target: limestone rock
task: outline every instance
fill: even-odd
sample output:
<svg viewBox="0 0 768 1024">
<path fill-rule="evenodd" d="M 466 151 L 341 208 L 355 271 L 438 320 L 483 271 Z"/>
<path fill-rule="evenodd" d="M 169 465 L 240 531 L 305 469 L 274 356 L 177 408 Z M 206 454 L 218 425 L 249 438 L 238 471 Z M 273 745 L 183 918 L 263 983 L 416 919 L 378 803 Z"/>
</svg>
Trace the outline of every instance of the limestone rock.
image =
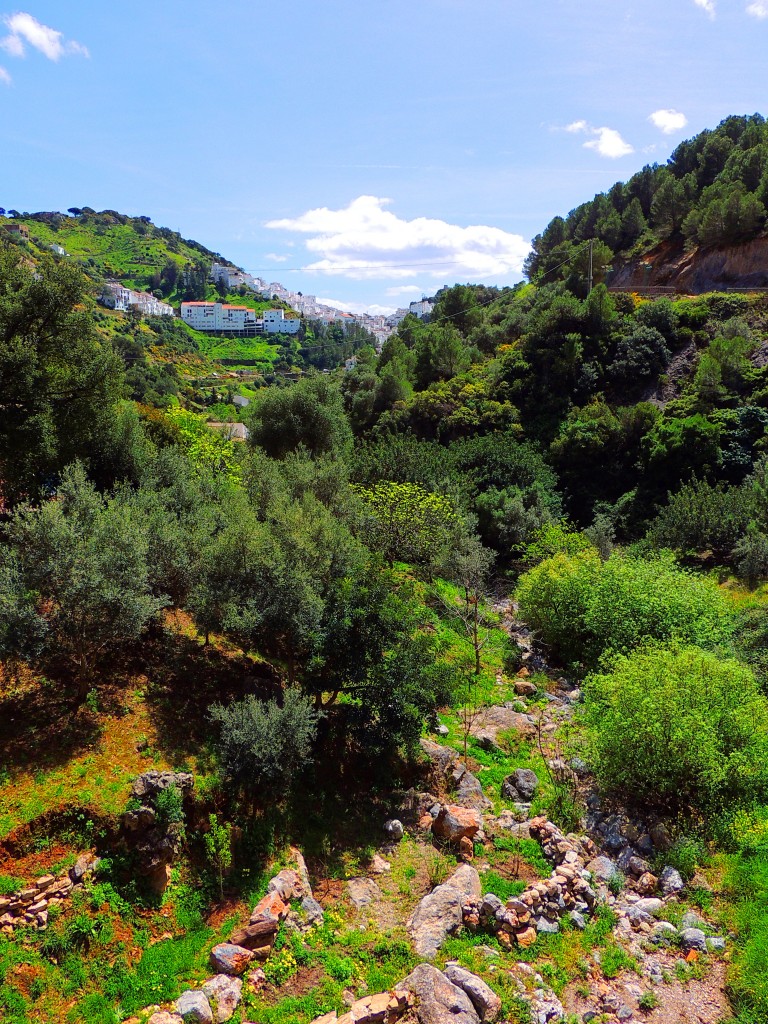
<svg viewBox="0 0 768 1024">
<path fill-rule="evenodd" d="M 465 992 L 450 981 L 438 970 L 430 964 L 423 963 L 417 966 L 400 986 L 415 994 L 417 1000 L 415 1011 L 419 1024 L 475 1024 L 479 1024 L 480 1019 L 471 1001 Z"/>
<path fill-rule="evenodd" d="M 393 842 L 400 842 L 404 835 L 404 827 L 401 821 L 397 819 L 389 819 L 383 826 L 384 831 L 388 837 Z"/>
<path fill-rule="evenodd" d="M 500 706 L 495 706 L 486 709 L 478 716 L 470 732 L 473 737 L 485 732 L 496 743 L 499 732 L 516 731 L 524 735 L 532 736 L 535 732 L 535 725 L 529 717 L 516 711 L 512 707 Z"/>
<path fill-rule="evenodd" d="M 212 967 L 220 973 L 233 976 L 242 975 L 254 958 L 253 952 L 247 948 L 229 943 L 222 943 L 213 947 L 209 958 Z"/>
<path fill-rule="evenodd" d="M 480 877 L 476 869 L 467 864 L 462 864 L 457 869 L 446 881 L 444 884 L 459 891 L 461 895 L 469 897 L 478 898 L 481 896 L 482 888 Z"/>
<path fill-rule="evenodd" d="M 457 845 L 463 836 L 472 840 L 482 826 L 482 816 L 478 810 L 454 805 L 443 805 L 433 824 L 433 831 L 435 835 Z"/>
<path fill-rule="evenodd" d="M 462 909 L 463 895 L 457 888 L 444 884 L 437 887 L 420 901 L 407 923 L 406 928 L 413 942 L 416 953 L 422 957 L 433 958 L 447 937 L 458 932 L 463 924 L 463 914 Z"/>
<path fill-rule="evenodd" d="M 491 1022 L 497 1018 L 501 1009 L 501 1000 L 483 980 L 458 965 L 449 965 L 443 972 L 445 977 L 468 995 L 481 1020 Z"/>
<path fill-rule="evenodd" d="M 447 777 L 450 772 L 452 766 L 457 760 L 459 755 L 457 751 L 450 747 L 442 746 L 423 737 L 419 742 L 422 750 L 430 760 L 433 772 L 438 778 L 443 777 Z"/>
<path fill-rule="evenodd" d="M 676 869 L 670 866 L 665 866 L 659 877 L 659 886 L 662 892 L 666 897 L 681 892 L 684 888 L 684 883 L 681 875 Z"/>
<path fill-rule="evenodd" d="M 220 974 L 206 981 L 203 985 L 202 989 L 213 1008 L 217 1024 L 221 1024 L 231 1019 L 242 998 L 242 979 Z"/>
<path fill-rule="evenodd" d="M 347 881 L 347 893 L 352 903 L 359 909 L 366 906 L 382 897 L 382 893 L 378 886 L 372 879 L 366 878 L 358 878 Z"/>
<path fill-rule="evenodd" d="M 538 788 L 539 780 L 537 776 L 531 769 L 517 768 L 513 773 L 505 778 L 502 784 L 501 793 L 502 797 L 513 801 L 530 802 Z"/>
<path fill-rule="evenodd" d="M 146 1022 L 146 1024 L 182 1024 L 183 1019 L 179 1014 L 166 1011 L 157 1011 L 150 1016 Z"/>
<path fill-rule="evenodd" d="M 680 936 L 682 947 L 686 950 L 695 950 L 699 952 L 707 952 L 706 936 L 703 931 L 697 928 L 686 928 L 681 931 Z"/>
<path fill-rule="evenodd" d="M 492 806 L 491 801 L 484 795 L 481 784 L 478 778 L 461 765 L 457 765 L 451 775 L 456 786 L 456 801 L 459 805 L 480 810 L 488 809 Z"/>
<path fill-rule="evenodd" d="M 176 1011 L 186 1024 L 213 1024 L 213 1013 L 209 1001 L 204 992 L 200 991 L 187 990 L 181 994 L 176 1003 Z"/>
</svg>

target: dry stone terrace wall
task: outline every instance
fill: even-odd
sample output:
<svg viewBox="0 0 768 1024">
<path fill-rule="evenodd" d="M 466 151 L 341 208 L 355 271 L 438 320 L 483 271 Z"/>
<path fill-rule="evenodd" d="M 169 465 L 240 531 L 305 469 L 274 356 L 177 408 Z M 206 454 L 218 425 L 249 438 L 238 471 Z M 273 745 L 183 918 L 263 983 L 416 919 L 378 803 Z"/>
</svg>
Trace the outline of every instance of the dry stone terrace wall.
<svg viewBox="0 0 768 1024">
<path fill-rule="evenodd" d="M 91 854 L 83 854 L 69 870 L 58 875 L 44 875 L 28 886 L 9 896 L 0 897 L 0 931 L 9 937 L 18 928 L 30 927 L 42 932 L 47 928 L 49 911 L 64 904 L 71 896 L 73 892 L 81 888 L 86 880 L 98 866 L 98 858 Z"/>
</svg>

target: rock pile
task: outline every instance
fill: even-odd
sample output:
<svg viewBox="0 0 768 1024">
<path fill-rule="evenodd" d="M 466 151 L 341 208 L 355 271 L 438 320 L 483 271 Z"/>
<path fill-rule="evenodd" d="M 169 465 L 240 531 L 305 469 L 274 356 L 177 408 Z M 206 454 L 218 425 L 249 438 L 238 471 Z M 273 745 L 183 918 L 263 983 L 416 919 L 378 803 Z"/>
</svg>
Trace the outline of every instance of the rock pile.
<svg viewBox="0 0 768 1024">
<path fill-rule="evenodd" d="M 335 1010 L 316 1019 L 312 1024 L 394 1024 L 413 1005 L 414 999 L 410 991 L 399 989 L 391 991 L 368 996 L 354 1002 L 346 1013 L 339 1017 Z"/>
<path fill-rule="evenodd" d="M 566 837 L 556 826 L 544 817 L 531 819 L 529 826 L 531 836 L 539 841 L 545 856 L 556 864 L 549 879 L 532 884 L 518 897 L 504 903 L 494 894 L 464 900 L 462 908 L 463 925 L 471 929 L 483 928 L 494 933 L 503 948 L 511 948 L 513 939 L 522 947 L 533 945 L 539 933 L 554 933 L 559 931 L 559 920 L 568 913 L 576 927 L 584 927 L 586 914 L 592 913 L 597 897 L 590 884 L 586 863 L 597 851 L 591 840 L 571 834 Z"/>
<path fill-rule="evenodd" d="M 251 914 L 247 925 L 235 930 L 231 936 L 229 945 L 250 951 L 253 959 L 266 960 L 272 951 L 279 926 L 284 921 L 289 920 L 291 926 L 299 930 L 305 930 L 322 921 L 323 917 L 322 907 L 313 898 L 309 877 L 303 857 L 299 851 L 293 850 L 293 856 L 297 865 L 296 869 L 283 869 L 269 881 L 267 894 L 260 900 Z M 291 912 L 291 900 L 301 900 L 301 915 Z"/>
<path fill-rule="evenodd" d="M 93 873 L 99 862 L 97 858 L 91 854 L 82 854 L 70 870 L 55 876 L 50 874 L 42 876 L 29 886 L 9 896 L 0 897 L 0 933 L 10 936 L 17 927 L 33 927 L 40 931 L 47 929 L 49 910 L 60 905 L 71 896 L 72 892 L 81 887 L 87 877 Z"/>
</svg>

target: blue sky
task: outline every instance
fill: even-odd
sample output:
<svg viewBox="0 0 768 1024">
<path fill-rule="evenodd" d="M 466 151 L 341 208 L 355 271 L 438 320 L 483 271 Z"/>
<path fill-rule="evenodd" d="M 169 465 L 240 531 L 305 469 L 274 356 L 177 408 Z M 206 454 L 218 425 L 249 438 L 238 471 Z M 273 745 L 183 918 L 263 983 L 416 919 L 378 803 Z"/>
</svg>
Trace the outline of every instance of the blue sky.
<svg viewBox="0 0 768 1024">
<path fill-rule="evenodd" d="M 734 113 L 767 112 L 768 0 L 353 0 L 205 3 L 200 0 L 136 0 L 130 5 L 25 0 L 24 8 L 3 7 L 0 0 L 0 206 L 30 211 L 85 205 L 143 215 L 199 241 L 247 269 L 298 290 L 359 307 L 395 307 L 459 280 L 503 284 L 518 280 L 528 241 L 550 220 L 652 161 L 664 162 L 678 142 Z"/>
</svg>

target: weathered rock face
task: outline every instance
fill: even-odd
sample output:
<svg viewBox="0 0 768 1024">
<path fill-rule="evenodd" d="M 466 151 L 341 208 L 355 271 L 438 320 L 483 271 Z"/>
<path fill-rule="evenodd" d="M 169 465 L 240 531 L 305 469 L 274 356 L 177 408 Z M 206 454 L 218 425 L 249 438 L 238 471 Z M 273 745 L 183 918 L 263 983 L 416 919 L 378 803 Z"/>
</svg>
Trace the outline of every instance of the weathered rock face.
<svg viewBox="0 0 768 1024">
<path fill-rule="evenodd" d="M 538 788 L 539 780 L 536 774 L 531 769 L 517 768 L 513 773 L 505 778 L 502 784 L 501 795 L 506 799 L 523 802 L 530 802 Z"/>
<path fill-rule="evenodd" d="M 170 866 L 181 851 L 183 829 L 180 822 L 163 822 L 159 819 L 155 805 L 158 794 L 174 786 L 184 795 L 188 794 L 193 786 L 193 776 L 188 773 L 161 772 L 152 770 L 137 777 L 132 784 L 132 796 L 143 801 L 142 806 L 125 812 L 122 817 L 122 824 L 127 843 L 137 855 L 141 872 L 149 889 L 158 894 L 164 892 L 170 879 Z"/>
<path fill-rule="evenodd" d="M 501 1010 L 501 1000 L 483 980 L 457 964 L 449 964 L 444 971 L 444 976 L 452 983 L 461 989 L 467 994 L 482 1022 L 492 1022 L 497 1018 Z"/>
<path fill-rule="evenodd" d="M 414 994 L 416 998 L 415 1011 L 420 1024 L 479 1024 L 480 1018 L 468 995 L 460 988 L 451 982 L 445 975 L 430 964 L 420 964 L 414 970 L 402 983 L 402 987 Z"/>
<path fill-rule="evenodd" d="M 641 258 L 643 262 L 651 265 L 649 275 L 638 262 L 633 261 L 618 269 L 608 281 L 610 286 L 629 290 L 657 286 L 673 287 L 682 292 L 702 293 L 730 286 L 749 287 L 768 287 L 768 239 L 764 237 L 738 244 L 705 248 L 699 247 L 686 251 L 681 244 L 663 242 Z"/>
</svg>

